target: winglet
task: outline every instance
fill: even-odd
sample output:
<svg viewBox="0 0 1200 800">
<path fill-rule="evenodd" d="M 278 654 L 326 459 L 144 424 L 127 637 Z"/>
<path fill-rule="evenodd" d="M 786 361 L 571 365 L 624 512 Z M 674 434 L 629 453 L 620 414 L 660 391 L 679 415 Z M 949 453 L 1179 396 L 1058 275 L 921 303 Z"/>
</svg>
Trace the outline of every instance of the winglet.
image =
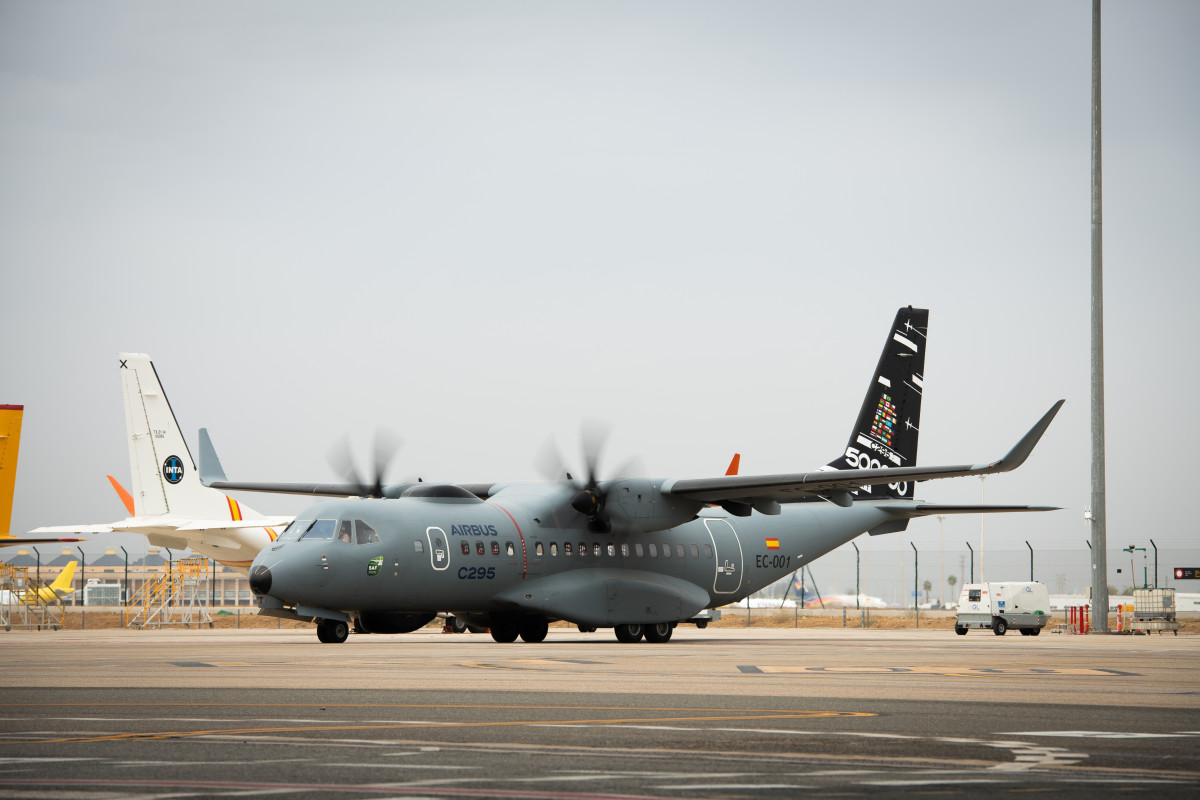
<svg viewBox="0 0 1200 800">
<path fill-rule="evenodd" d="M 215 481 L 223 481 L 227 479 L 206 428 L 199 428 L 199 462 L 198 469 L 200 481 L 204 486 L 209 486 Z"/>
<path fill-rule="evenodd" d="M 1064 403 L 1066 399 L 1060 399 L 1051 408 L 1003 458 L 988 465 L 981 465 L 972 469 L 981 469 L 990 472 L 1001 472 L 1013 470 L 1022 465 L 1037 444 Z"/>
<path fill-rule="evenodd" d="M 738 474 L 740 463 L 740 453 L 735 453 L 733 456 L 725 474 L 727 476 L 734 476 Z"/>
</svg>

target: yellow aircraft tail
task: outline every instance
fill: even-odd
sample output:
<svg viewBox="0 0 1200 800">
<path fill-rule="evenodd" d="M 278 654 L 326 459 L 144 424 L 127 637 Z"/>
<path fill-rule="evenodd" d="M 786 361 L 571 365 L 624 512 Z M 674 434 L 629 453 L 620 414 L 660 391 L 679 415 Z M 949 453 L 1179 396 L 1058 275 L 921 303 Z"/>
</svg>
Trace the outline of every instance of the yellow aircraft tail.
<svg viewBox="0 0 1200 800">
<path fill-rule="evenodd" d="M 23 415 L 23 405 L 0 405 L 0 534 L 7 534 L 10 529 L 21 427 Z"/>
<path fill-rule="evenodd" d="M 72 587 L 72 584 L 78 562 L 74 561 L 70 561 L 48 587 L 56 596 L 61 597 L 72 593 L 76 590 Z"/>
<path fill-rule="evenodd" d="M 37 588 L 36 592 L 31 588 L 24 597 L 24 601 L 29 605 L 44 604 L 53 604 L 76 591 L 72 585 L 78 561 L 69 561 L 50 585 Z"/>
</svg>

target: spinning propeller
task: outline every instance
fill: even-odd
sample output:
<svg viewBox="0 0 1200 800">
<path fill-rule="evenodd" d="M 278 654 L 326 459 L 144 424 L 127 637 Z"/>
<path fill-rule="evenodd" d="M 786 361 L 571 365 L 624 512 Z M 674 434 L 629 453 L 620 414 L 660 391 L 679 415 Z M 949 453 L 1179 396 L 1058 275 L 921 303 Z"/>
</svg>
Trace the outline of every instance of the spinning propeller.
<svg viewBox="0 0 1200 800">
<path fill-rule="evenodd" d="M 355 466 L 347 434 L 334 443 L 327 456 L 328 462 L 336 474 L 343 476 L 347 482 L 358 489 L 354 493 L 361 497 L 381 498 L 385 496 L 383 480 L 388 467 L 400 449 L 400 438 L 393 432 L 379 427 L 376 432 L 373 442 L 374 460 L 372 473 L 369 481 L 359 474 Z"/>
<path fill-rule="evenodd" d="M 601 486 L 599 471 L 600 456 L 610 432 L 610 427 L 592 419 L 583 425 L 581 438 L 586 478 L 582 480 L 574 477 L 565 468 L 563 460 L 552 437 L 547 441 L 538 459 L 538 467 L 545 476 L 554 480 L 566 479 L 576 490 L 570 501 L 571 507 L 588 519 L 588 531 L 595 533 L 609 533 L 613 528 L 605 509 L 608 489 Z M 636 460 L 630 460 L 617 473 L 618 478 L 627 475 Z"/>
</svg>

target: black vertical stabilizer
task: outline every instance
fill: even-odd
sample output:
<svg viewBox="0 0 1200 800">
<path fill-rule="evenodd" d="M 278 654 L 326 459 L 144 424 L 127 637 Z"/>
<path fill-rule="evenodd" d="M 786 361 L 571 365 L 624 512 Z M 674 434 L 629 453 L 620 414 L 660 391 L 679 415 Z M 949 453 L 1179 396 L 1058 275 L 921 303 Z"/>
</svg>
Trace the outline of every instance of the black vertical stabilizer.
<svg viewBox="0 0 1200 800">
<path fill-rule="evenodd" d="M 916 464 L 929 310 L 910 307 L 899 309 L 892 325 L 848 443 L 842 455 L 828 464 L 828 468 L 843 469 L 912 466 Z M 858 499 L 913 498 L 914 486 L 911 482 L 864 487 L 853 494 Z"/>
</svg>

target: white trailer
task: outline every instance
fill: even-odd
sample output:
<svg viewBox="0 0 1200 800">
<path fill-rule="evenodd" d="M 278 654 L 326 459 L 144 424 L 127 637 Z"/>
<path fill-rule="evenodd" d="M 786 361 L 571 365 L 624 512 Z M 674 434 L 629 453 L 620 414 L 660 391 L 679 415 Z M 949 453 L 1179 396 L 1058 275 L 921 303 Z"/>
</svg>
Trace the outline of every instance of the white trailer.
<svg viewBox="0 0 1200 800">
<path fill-rule="evenodd" d="M 959 599 L 955 633 L 965 635 L 970 628 L 991 629 L 995 635 L 1004 635 L 1010 628 L 1019 630 L 1022 635 L 1036 636 L 1049 621 L 1051 608 L 1048 591 L 1044 584 L 1035 582 L 1000 582 L 990 583 L 967 584 L 963 586 Z"/>
</svg>

